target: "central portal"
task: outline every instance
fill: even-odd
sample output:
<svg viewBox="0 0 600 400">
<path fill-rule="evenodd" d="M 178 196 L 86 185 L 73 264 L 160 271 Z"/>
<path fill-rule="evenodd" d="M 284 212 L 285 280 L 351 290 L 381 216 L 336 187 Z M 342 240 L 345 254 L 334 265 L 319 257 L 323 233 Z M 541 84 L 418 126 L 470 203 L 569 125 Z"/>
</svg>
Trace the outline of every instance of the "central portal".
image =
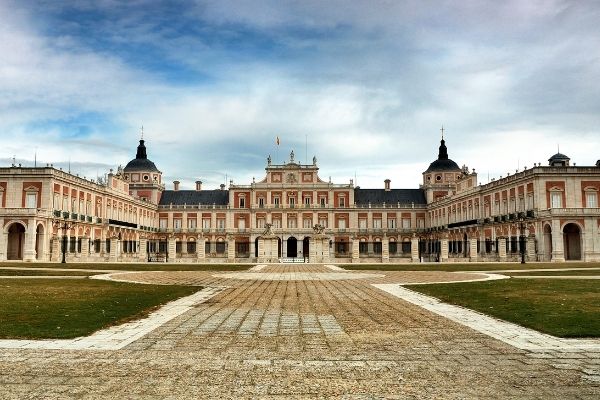
<svg viewBox="0 0 600 400">
<path fill-rule="evenodd" d="M 296 258 L 298 254 L 297 244 L 297 240 L 295 237 L 291 237 L 287 239 L 287 257 L 290 258 Z"/>
</svg>

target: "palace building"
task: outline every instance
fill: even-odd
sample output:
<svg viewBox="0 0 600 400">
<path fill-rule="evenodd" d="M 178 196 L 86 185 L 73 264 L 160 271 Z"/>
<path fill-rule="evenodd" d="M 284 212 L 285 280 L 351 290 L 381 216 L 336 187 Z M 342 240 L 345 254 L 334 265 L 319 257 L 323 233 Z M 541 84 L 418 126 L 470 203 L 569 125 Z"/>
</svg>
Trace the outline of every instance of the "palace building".
<svg viewBox="0 0 600 400">
<path fill-rule="evenodd" d="M 111 170 L 106 179 L 94 181 L 49 166 L 33 168 L 14 165 L 0 169 L 0 260 L 59 261 L 64 255 L 69 262 L 264 262 L 369 262 L 398 263 L 466 261 L 564 261 L 569 260 L 600 261 L 600 209 L 598 205 L 600 186 L 600 161 L 594 166 L 572 166 L 569 157 L 559 153 L 552 156 L 546 165 L 536 165 L 482 185 L 478 184 L 476 171 L 461 167 L 449 157 L 443 137 L 436 158 L 423 173 L 423 184 L 414 189 L 393 189 L 390 180 L 384 180 L 381 188 L 363 189 L 352 183 L 336 183 L 320 179 L 316 158 L 308 165 L 297 162 L 292 151 L 288 162 L 274 165 L 268 157 L 263 179 L 240 185 L 232 183 L 215 190 L 205 190 L 199 180 L 193 190 L 182 189 L 178 181 L 167 191 L 160 170 L 148 158 L 144 140 L 140 140 L 136 156 L 123 169 Z"/>
</svg>

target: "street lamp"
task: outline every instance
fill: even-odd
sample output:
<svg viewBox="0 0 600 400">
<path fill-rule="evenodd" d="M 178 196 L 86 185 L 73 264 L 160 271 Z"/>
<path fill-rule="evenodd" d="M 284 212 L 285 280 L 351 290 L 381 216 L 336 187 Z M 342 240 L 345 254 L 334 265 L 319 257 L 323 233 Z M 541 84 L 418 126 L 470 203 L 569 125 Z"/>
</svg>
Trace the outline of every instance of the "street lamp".
<svg viewBox="0 0 600 400">
<path fill-rule="evenodd" d="M 66 255 L 67 239 L 66 234 L 68 230 L 72 229 L 75 225 L 75 223 L 68 221 L 66 216 L 65 216 L 63 221 L 59 220 L 57 220 L 53 221 L 53 226 L 59 229 L 62 229 L 63 233 L 62 244 L 62 259 L 61 263 L 66 263 Z"/>
</svg>

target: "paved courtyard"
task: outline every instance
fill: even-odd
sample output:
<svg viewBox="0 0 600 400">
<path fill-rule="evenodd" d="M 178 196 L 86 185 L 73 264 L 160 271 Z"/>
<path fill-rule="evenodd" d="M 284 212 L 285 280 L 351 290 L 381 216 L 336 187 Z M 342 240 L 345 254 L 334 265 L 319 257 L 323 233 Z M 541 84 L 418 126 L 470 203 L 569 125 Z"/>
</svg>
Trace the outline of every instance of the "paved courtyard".
<svg viewBox="0 0 600 400">
<path fill-rule="evenodd" d="M 368 399 L 375 398 L 523 398 L 600 399 L 600 346 L 570 347 L 532 350 L 511 345 L 425 308 L 416 300 L 406 301 L 401 298 L 404 289 L 394 289 L 394 284 L 461 281 L 490 278 L 480 273 L 343 271 L 327 266 L 289 265 L 261 265 L 248 272 L 161 272 L 115 273 L 110 279 L 148 283 L 172 284 L 183 283 L 205 287 L 209 294 L 197 296 L 198 300 L 131 341 L 116 349 L 44 349 L 0 348 L 0 398 L 255 398 L 259 397 L 304 398 L 334 397 Z"/>
</svg>

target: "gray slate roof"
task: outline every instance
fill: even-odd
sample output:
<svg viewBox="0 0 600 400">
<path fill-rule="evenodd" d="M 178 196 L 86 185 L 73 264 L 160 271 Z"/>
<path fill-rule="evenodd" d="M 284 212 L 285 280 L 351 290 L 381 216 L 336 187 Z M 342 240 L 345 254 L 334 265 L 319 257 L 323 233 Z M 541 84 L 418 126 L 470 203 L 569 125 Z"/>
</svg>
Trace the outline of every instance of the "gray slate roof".
<svg viewBox="0 0 600 400">
<path fill-rule="evenodd" d="M 199 191 L 193 190 L 180 190 L 176 191 L 172 190 L 167 190 L 163 191 L 159 204 L 160 205 L 185 205 L 183 204 L 191 205 L 196 204 L 213 205 L 211 204 L 220 205 L 227 205 L 229 197 L 228 190 L 220 190 L 203 190 Z"/>
<path fill-rule="evenodd" d="M 405 204 L 426 205 L 426 200 L 424 191 L 421 189 L 394 189 L 387 191 L 384 189 L 366 189 L 356 188 L 354 194 L 355 203 L 359 205 L 371 203 L 372 204 L 394 204 L 398 203 Z"/>
</svg>

